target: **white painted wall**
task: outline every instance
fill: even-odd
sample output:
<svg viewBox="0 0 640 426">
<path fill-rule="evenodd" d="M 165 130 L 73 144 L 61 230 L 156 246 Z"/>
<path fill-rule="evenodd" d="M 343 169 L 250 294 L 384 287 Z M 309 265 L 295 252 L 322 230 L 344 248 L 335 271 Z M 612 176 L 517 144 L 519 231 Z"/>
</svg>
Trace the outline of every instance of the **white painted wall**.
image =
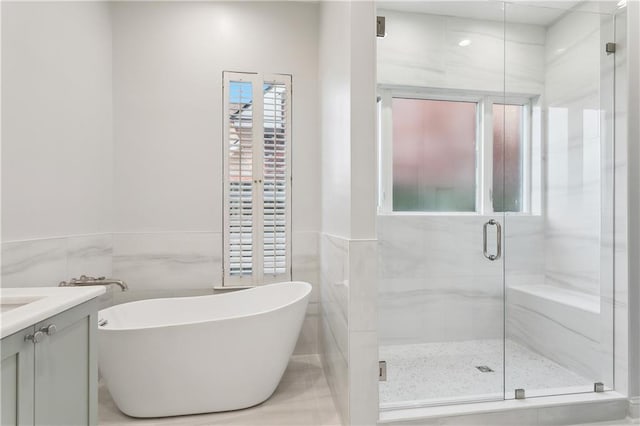
<svg viewBox="0 0 640 426">
<path fill-rule="evenodd" d="M 320 222 L 319 137 L 317 114 L 317 4 L 286 2 L 116 2 L 112 4 L 114 35 L 115 187 L 115 232 L 222 231 L 222 74 L 223 70 L 274 73 L 293 74 L 292 170 L 294 178 L 292 201 L 294 231 L 318 231 Z"/>
<path fill-rule="evenodd" d="M 350 42 L 351 36 L 349 28 L 351 11 L 348 2 L 327 2 L 321 4 L 321 15 L 319 37 L 319 89 L 320 101 L 322 172 L 322 232 L 347 238 L 350 234 L 351 156 L 350 141 L 351 109 Z"/>
<path fill-rule="evenodd" d="M 112 50 L 109 4 L 102 2 L 2 2 L 2 286 L 9 287 L 56 285 L 61 281 L 84 273 L 111 275 L 111 235 L 113 190 L 112 100 Z"/>
<path fill-rule="evenodd" d="M 2 231 L 3 241 L 41 238 L 67 235 L 110 232 L 112 223 L 113 175 L 111 61 L 111 30 L 108 3 L 98 2 L 38 3 L 25 2 L 2 2 Z"/>
<path fill-rule="evenodd" d="M 114 113 L 115 173 L 114 275 L 127 277 L 132 288 L 152 295 L 156 291 L 205 290 L 222 284 L 223 144 L 222 73 L 228 71 L 292 74 L 293 83 L 292 116 L 292 279 L 312 282 L 314 290 L 297 352 L 316 352 L 318 285 L 318 233 L 320 225 L 320 160 L 317 89 L 318 5 L 311 3 L 281 2 L 116 2 L 112 4 L 114 44 Z"/>
<path fill-rule="evenodd" d="M 14 286 L 54 285 L 79 274 L 112 275 L 126 280 L 130 290 L 121 300 L 211 292 L 212 287 L 222 284 L 222 133 L 222 74 L 224 70 L 289 74 L 293 75 L 292 170 L 292 279 L 312 282 L 314 290 L 297 352 L 317 352 L 318 236 L 320 225 L 320 161 L 317 77 L 318 71 L 318 4 L 302 2 L 139 2 L 75 3 L 39 3 L 3 4 L 3 175 L 3 284 Z M 6 240 L 33 238 L 30 242 L 11 242 Z M 104 233 L 95 237 L 70 235 Z"/>
</svg>

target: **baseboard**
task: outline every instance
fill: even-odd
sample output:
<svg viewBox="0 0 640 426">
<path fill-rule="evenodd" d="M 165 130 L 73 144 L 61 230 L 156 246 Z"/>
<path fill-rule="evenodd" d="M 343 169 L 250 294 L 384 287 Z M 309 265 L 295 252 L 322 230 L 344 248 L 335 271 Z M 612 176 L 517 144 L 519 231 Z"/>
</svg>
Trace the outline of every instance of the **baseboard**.
<svg viewBox="0 0 640 426">
<path fill-rule="evenodd" d="M 640 397 L 633 397 L 629 398 L 629 416 L 634 419 L 640 418 Z"/>
</svg>

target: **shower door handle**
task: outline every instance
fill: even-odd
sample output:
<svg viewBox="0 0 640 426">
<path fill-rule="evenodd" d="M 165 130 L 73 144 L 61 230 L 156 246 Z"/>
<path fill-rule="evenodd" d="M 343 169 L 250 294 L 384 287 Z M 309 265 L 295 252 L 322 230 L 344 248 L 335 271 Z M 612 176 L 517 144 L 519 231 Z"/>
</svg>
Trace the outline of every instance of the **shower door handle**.
<svg viewBox="0 0 640 426">
<path fill-rule="evenodd" d="M 483 253 L 485 257 L 491 261 L 498 260 L 501 256 L 501 227 L 500 223 L 493 219 L 491 219 L 483 225 Z M 487 229 L 489 225 L 496 225 L 497 249 L 496 254 L 488 254 L 487 241 Z"/>
</svg>

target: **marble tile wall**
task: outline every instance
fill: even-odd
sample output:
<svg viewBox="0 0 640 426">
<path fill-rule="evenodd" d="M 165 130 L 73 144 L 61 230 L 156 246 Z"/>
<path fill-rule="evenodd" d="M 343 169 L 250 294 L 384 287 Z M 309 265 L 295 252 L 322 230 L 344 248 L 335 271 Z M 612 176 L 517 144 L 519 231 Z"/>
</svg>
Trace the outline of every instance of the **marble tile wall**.
<svg viewBox="0 0 640 426">
<path fill-rule="evenodd" d="M 378 259 L 377 253 L 378 245 L 377 240 L 350 240 L 349 245 L 349 393 L 350 417 L 353 425 L 368 425 L 375 424 L 378 418 L 379 403 L 378 382 L 379 365 L 378 348 L 378 305 L 377 267 Z"/>
<path fill-rule="evenodd" d="M 507 288 L 506 334 L 508 339 L 513 340 L 593 382 L 601 381 L 611 388 L 612 384 L 610 377 L 612 364 L 605 362 L 610 345 L 603 345 L 601 339 L 602 327 L 599 309 L 599 301 L 597 297 L 577 292 L 564 292 L 556 287 L 543 285 L 534 287 Z M 507 361 L 506 375 L 518 367 L 517 363 L 521 361 L 507 350 L 504 357 Z"/>
<path fill-rule="evenodd" d="M 320 238 L 320 303 L 321 315 L 319 331 L 320 352 L 326 377 L 343 424 L 349 424 L 349 338 L 348 321 L 349 291 L 348 287 L 349 273 L 349 243 L 347 239 L 321 233 Z"/>
<path fill-rule="evenodd" d="M 546 159 L 546 183 L 543 195 L 545 209 L 544 236 L 544 298 L 533 296 L 525 289 L 507 292 L 507 336 L 526 345 L 547 357 L 593 381 L 601 381 L 611 388 L 614 384 L 613 353 L 614 344 L 613 309 L 614 292 L 613 213 L 624 211 L 624 206 L 613 206 L 613 159 L 612 82 L 613 57 L 607 57 L 600 47 L 613 38 L 611 19 L 577 10 L 566 14 L 547 29 L 545 90 L 544 101 L 547 116 Z M 625 252 L 625 241 L 616 235 L 617 257 Z M 618 217 L 623 233 L 625 228 L 623 215 Z M 622 290 L 626 281 L 623 272 L 620 276 Z M 620 197 L 625 184 L 615 192 Z M 617 162 L 622 159 L 616 148 Z"/>
<path fill-rule="evenodd" d="M 625 389 L 626 351 L 626 152 L 623 138 L 626 116 L 616 104 L 616 149 L 605 142 L 612 137 L 611 73 L 614 58 L 603 57 L 601 46 L 613 36 L 611 19 L 592 13 L 581 13 L 579 7 L 554 23 L 550 28 L 508 24 L 506 28 L 506 71 L 500 67 L 503 44 L 497 43 L 499 22 L 487 23 L 431 15 L 381 11 L 387 18 L 387 37 L 378 41 L 378 83 L 500 91 L 504 82 L 507 92 L 542 94 L 542 121 L 546 126 L 544 140 L 542 216 L 505 216 L 503 225 L 505 229 L 504 255 L 507 310 L 506 335 L 589 377 L 613 384 L 613 345 L 616 344 L 616 388 Z M 380 344 L 407 343 L 457 339 L 502 337 L 502 302 L 501 271 L 488 272 L 477 255 L 478 235 L 473 232 L 487 218 L 424 216 L 379 216 Z M 569 305 L 559 308 L 550 298 L 545 301 L 510 291 L 514 288 L 548 286 L 596 301 L 596 311 Z M 474 41 L 468 49 L 459 49 L 453 42 L 463 36 Z M 615 54 L 616 72 L 624 69 L 625 58 L 624 51 Z M 576 326 L 571 318 L 586 316 L 589 330 Z M 617 23 L 618 44 L 624 49 L 624 28 Z M 613 299 L 617 327 L 613 336 Z M 473 88 L 461 75 L 473 76 Z M 615 169 L 615 195 L 611 192 L 613 174 Z M 532 6 L 507 5 L 507 18 L 511 8 Z M 456 25 L 465 21 L 467 33 Z M 613 267 L 617 281 L 613 294 Z M 623 81 L 625 75 L 616 75 L 617 81 Z M 482 62 L 493 57 L 493 65 Z M 624 93 L 616 94 L 624 104 Z M 615 237 L 615 254 L 611 248 Z M 625 87 L 615 86 L 619 93 Z M 475 34 L 482 27 L 483 35 Z M 553 311 L 552 318 L 544 317 Z"/>
<path fill-rule="evenodd" d="M 546 214 L 545 235 L 546 271 L 546 282 L 552 285 L 585 292 L 596 295 L 600 295 L 601 213 L 601 138 L 602 130 L 600 116 L 601 101 L 600 96 L 600 34 L 601 24 L 600 15 L 572 12 L 566 14 L 548 29 L 545 60 L 546 72 L 545 102 L 547 109 L 547 169 L 545 198 Z"/>
<path fill-rule="evenodd" d="M 213 287 L 222 285 L 222 238 L 220 233 L 208 232 L 172 232 L 168 233 L 122 233 L 74 236 L 2 243 L 2 287 L 55 286 L 61 281 L 82 275 L 107 276 L 125 280 L 130 289 L 125 293 L 110 291 L 103 301 L 103 307 L 118 303 L 149 298 L 211 294 Z M 293 232 L 292 237 L 292 279 L 310 282 L 313 288 L 302 331 L 295 350 L 295 354 L 312 354 L 318 352 L 319 290 L 318 232 Z"/>
<path fill-rule="evenodd" d="M 301 333 L 295 351 L 296 354 L 317 354 L 319 351 L 318 334 L 320 317 L 320 271 L 319 248 L 319 234 L 316 232 L 306 232 L 301 231 L 293 233 L 292 246 L 292 280 L 309 282 L 313 286 L 306 315 Z"/>
<path fill-rule="evenodd" d="M 112 276 L 112 268 L 113 242 L 111 234 L 97 234 L 6 242 L 2 242 L 2 287 L 22 287 L 55 286 L 60 282 L 85 274 L 90 274 L 96 276 Z"/>
<path fill-rule="evenodd" d="M 509 84 L 509 91 L 516 93 L 541 94 L 544 86 L 544 54 L 545 32 L 542 26 L 519 24 L 508 24 L 506 34 L 506 47 L 503 42 L 505 38 L 502 11 L 497 9 L 495 19 L 485 21 L 422 13 L 411 13 L 387 10 L 378 10 L 378 14 L 386 17 L 387 37 L 378 39 L 378 61 L 377 72 L 378 84 L 441 88 L 447 88 L 503 92 L 505 82 L 504 63 L 504 51 L 509 52 L 509 67 L 506 77 Z M 464 48 L 457 45 L 463 39 L 470 39 L 472 43 Z"/>
<path fill-rule="evenodd" d="M 352 240 L 322 233 L 320 238 L 321 266 L 321 323 L 319 340 L 326 376 L 344 424 L 375 424 L 378 413 L 378 348 L 376 312 L 377 296 L 377 253 L 377 240 Z"/>
<path fill-rule="evenodd" d="M 482 227 L 491 217 L 486 216 L 394 215 L 382 215 L 378 217 L 379 247 L 378 257 L 379 283 L 379 339 L 381 345 L 491 338 L 501 338 L 503 334 L 503 261 L 491 262 L 484 258 L 482 251 Z M 502 222 L 505 239 L 503 243 L 505 268 L 509 285 L 540 284 L 543 280 L 543 263 L 540 254 L 543 250 L 542 217 L 507 216 Z"/>
<path fill-rule="evenodd" d="M 192 289 L 210 288 L 221 285 L 222 269 L 222 239 L 220 233 L 204 232 L 187 233 L 177 232 L 175 233 L 116 233 L 113 237 L 114 250 L 113 269 L 114 275 L 126 279 L 131 291 L 146 290 L 169 290 L 177 288 Z"/>
</svg>

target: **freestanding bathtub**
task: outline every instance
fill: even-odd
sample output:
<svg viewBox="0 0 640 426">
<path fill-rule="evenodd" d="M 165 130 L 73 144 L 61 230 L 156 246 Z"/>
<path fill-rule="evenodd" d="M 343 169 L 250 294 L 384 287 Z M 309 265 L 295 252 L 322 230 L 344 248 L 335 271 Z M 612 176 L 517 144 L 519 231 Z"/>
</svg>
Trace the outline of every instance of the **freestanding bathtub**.
<svg viewBox="0 0 640 426">
<path fill-rule="evenodd" d="M 217 295 L 144 300 L 114 306 L 99 312 L 99 370 L 118 408 L 126 414 L 135 417 L 160 417 L 241 409 L 261 403 L 271 396 L 281 379 L 295 346 L 306 311 L 311 285 L 304 282 L 285 282 Z"/>
</svg>

